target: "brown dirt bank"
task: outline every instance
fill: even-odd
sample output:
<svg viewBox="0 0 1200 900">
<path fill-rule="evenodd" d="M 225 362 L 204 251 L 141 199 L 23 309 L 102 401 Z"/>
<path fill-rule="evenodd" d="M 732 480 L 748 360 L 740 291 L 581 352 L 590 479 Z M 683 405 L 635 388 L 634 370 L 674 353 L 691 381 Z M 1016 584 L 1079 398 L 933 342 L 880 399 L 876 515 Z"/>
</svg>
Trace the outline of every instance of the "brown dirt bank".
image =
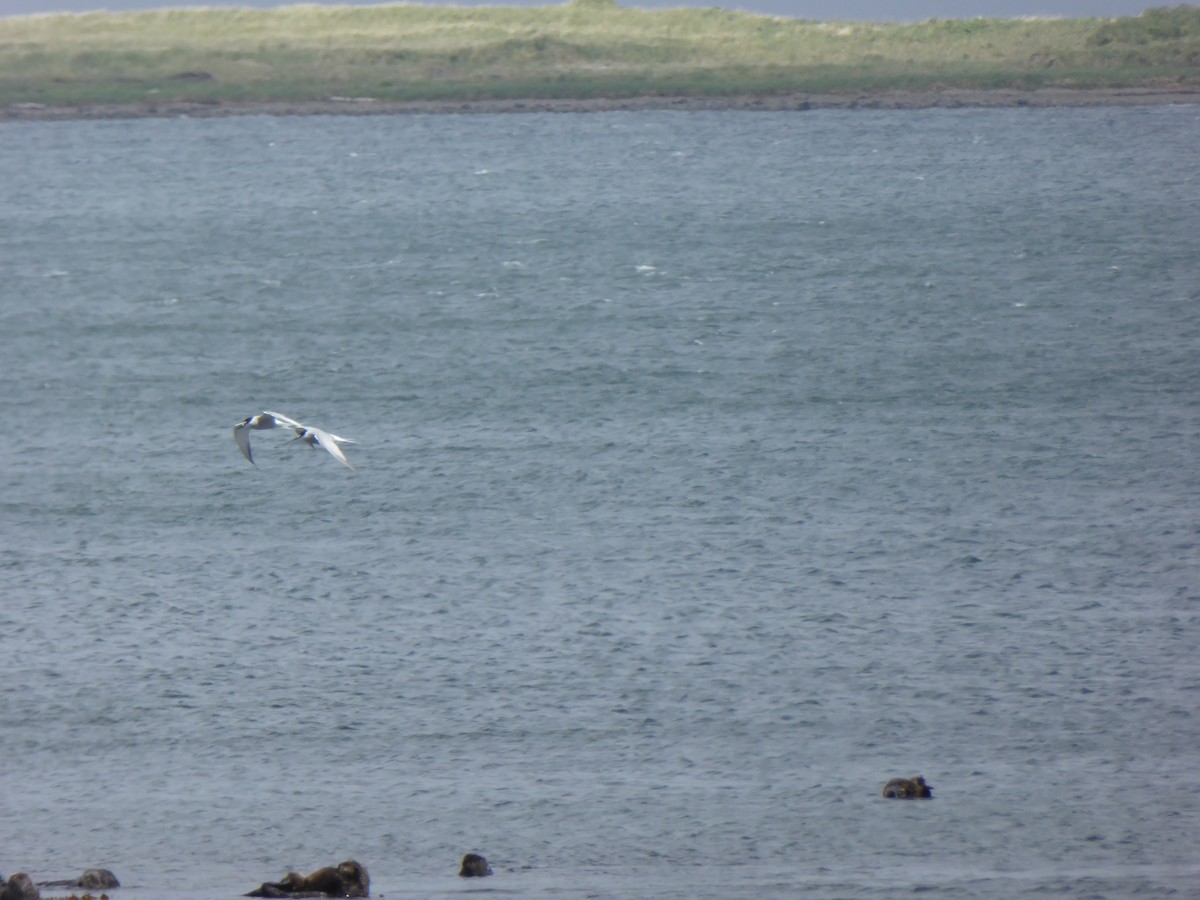
<svg viewBox="0 0 1200 900">
<path fill-rule="evenodd" d="M 653 96 L 622 98 L 440 101 L 387 101 L 364 98 L 333 97 L 314 101 L 161 101 L 136 104 L 51 107 L 38 104 L 14 104 L 0 109 L 0 121 L 31 121 L 191 116 L 202 117 L 249 115 L 370 115 L 479 113 L 580 112 L 653 109 L 690 110 L 800 111 L 818 109 L 885 109 L 972 108 L 1130 106 L 1200 103 L 1200 86 L 1166 88 L 1046 89 L 1030 91 L 1008 90 L 963 90 L 860 92 L 815 94 L 799 93 L 760 96 L 680 97 Z"/>
</svg>

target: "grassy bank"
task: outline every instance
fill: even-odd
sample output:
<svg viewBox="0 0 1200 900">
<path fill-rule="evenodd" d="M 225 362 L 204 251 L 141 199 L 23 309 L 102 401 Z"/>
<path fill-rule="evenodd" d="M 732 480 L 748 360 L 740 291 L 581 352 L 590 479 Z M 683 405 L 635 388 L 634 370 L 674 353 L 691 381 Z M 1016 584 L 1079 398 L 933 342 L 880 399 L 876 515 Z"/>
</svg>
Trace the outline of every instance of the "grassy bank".
<svg viewBox="0 0 1200 900">
<path fill-rule="evenodd" d="M 575 0 L 564 5 L 543 7 L 295 6 L 269 10 L 200 8 L 131 13 L 60 14 L 0 19 L 0 105 L 27 103 L 55 105 L 189 101 L 304 101 L 339 96 L 403 100 L 629 97 L 651 95 L 707 96 L 900 89 L 1097 88 L 1200 84 L 1200 7 L 1154 8 L 1138 17 L 1112 19 L 933 20 L 917 24 L 823 23 L 706 9 L 640 10 L 605 0 Z"/>
</svg>

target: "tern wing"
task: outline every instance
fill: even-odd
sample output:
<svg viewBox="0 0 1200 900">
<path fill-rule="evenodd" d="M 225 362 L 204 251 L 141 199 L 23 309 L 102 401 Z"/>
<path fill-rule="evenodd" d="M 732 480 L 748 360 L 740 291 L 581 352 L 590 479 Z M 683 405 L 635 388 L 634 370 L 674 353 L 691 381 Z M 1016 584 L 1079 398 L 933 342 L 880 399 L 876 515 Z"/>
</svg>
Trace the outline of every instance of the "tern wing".
<svg viewBox="0 0 1200 900">
<path fill-rule="evenodd" d="M 244 423 L 233 427 L 233 436 L 239 448 L 245 457 L 253 464 L 250 442 L 250 437 L 249 432 Z"/>
<path fill-rule="evenodd" d="M 309 430 L 319 444 L 336 458 L 344 465 L 351 469 L 355 468 L 348 461 L 333 435 L 318 429 L 310 428 Z"/>
<path fill-rule="evenodd" d="M 264 409 L 264 413 L 274 418 L 277 426 L 302 430 L 306 427 L 295 420 L 281 414 Z"/>
</svg>

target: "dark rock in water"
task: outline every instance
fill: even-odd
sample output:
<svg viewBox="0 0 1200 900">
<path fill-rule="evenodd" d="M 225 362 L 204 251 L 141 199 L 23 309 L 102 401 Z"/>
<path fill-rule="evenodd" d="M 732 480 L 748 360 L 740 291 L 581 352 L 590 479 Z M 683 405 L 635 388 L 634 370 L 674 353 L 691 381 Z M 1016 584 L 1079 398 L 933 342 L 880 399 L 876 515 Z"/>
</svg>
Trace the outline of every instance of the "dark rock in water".
<svg viewBox="0 0 1200 900">
<path fill-rule="evenodd" d="M 280 882 L 264 883 L 257 889 L 244 895 L 250 897 L 282 898 L 287 897 L 331 897 L 362 898 L 369 897 L 369 876 L 364 866 L 352 860 L 340 863 L 337 867 L 321 868 L 307 876 L 294 872 L 287 873 Z"/>
<path fill-rule="evenodd" d="M 74 879 L 43 882 L 38 883 L 41 888 L 82 888 L 86 890 L 100 890 L 119 887 L 120 883 L 116 877 L 110 870 L 97 868 L 89 868 L 78 878 Z"/>
<path fill-rule="evenodd" d="M 75 886 L 88 890 L 100 890 L 119 887 L 120 883 L 111 870 L 96 868 L 89 868 L 83 872 L 80 878 L 76 881 Z"/>
<path fill-rule="evenodd" d="M 882 796 L 886 798 L 904 799 L 927 798 L 932 798 L 932 789 L 920 774 L 911 779 L 903 778 L 896 778 L 887 782 L 883 789 Z"/>
<path fill-rule="evenodd" d="M 463 858 L 459 874 L 460 877 L 483 877 L 493 875 L 492 870 L 487 861 L 483 856 L 472 853 L 467 853 Z"/>
<path fill-rule="evenodd" d="M 27 874 L 19 872 L 11 876 L 0 888 L 0 900 L 41 900 L 39 891 Z"/>
</svg>

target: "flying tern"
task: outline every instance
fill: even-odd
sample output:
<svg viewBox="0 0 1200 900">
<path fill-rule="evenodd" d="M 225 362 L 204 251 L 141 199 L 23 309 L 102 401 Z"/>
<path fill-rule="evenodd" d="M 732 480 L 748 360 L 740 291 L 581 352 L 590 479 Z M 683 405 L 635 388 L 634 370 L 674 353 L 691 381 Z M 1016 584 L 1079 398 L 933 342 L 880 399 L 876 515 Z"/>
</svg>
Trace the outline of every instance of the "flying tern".
<svg viewBox="0 0 1200 900">
<path fill-rule="evenodd" d="M 277 428 L 289 429 L 296 435 L 295 440 L 302 440 L 311 447 L 321 446 L 348 468 L 353 468 L 339 445 L 357 443 L 356 441 L 335 435 L 322 429 L 305 425 L 291 418 L 272 411 L 265 411 L 261 413 L 247 418 L 233 427 L 233 436 L 244 456 L 253 464 L 249 431 Z"/>
</svg>

